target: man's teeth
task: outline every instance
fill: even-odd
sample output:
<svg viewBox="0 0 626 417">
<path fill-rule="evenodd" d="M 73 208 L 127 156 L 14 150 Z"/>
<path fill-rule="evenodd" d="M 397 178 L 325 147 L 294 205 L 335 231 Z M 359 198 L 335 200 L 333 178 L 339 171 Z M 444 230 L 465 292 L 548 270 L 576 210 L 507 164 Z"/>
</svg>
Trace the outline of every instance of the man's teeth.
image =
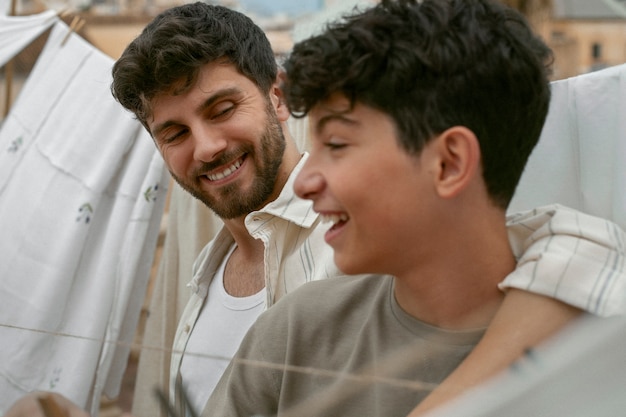
<svg viewBox="0 0 626 417">
<path fill-rule="evenodd" d="M 344 222 L 348 220 L 348 218 L 347 214 L 341 213 L 343 214 L 323 214 L 321 215 L 321 219 L 323 223 L 329 223 L 336 224 L 340 222 Z"/>
<path fill-rule="evenodd" d="M 209 174 L 207 176 L 209 180 L 214 181 L 222 179 L 233 173 L 235 171 L 241 166 L 241 161 L 240 159 L 236 161 L 233 164 L 227 168 L 219 173 Z"/>
</svg>

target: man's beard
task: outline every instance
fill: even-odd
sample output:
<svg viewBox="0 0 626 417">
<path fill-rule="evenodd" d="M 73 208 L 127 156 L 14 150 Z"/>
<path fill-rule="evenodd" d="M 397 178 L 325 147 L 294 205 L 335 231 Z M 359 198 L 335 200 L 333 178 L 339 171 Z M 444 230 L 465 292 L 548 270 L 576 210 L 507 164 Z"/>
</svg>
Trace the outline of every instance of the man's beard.
<svg viewBox="0 0 626 417">
<path fill-rule="evenodd" d="M 191 181 L 185 181 L 172 173 L 172 177 L 176 180 L 181 187 L 201 201 L 222 219 L 230 219 L 244 216 L 263 207 L 274 191 L 286 144 L 282 129 L 271 103 L 266 110 L 267 118 L 266 127 L 260 140 L 258 153 L 253 144 L 246 144 L 236 150 L 223 155 L 217 160 L 203 165 L 197 172 L 204 172 L 233 161 L 232 156 L 246 154 L 246 164 L 253 163 L 257 170 L 254 181 L 249 190 L 245 191 L 240 189 L 236 183 L 224 185 L 217 191 L 219 195 L 213 195 L 202 190 L 198 176 L 194 175 Z"/>
</svg>

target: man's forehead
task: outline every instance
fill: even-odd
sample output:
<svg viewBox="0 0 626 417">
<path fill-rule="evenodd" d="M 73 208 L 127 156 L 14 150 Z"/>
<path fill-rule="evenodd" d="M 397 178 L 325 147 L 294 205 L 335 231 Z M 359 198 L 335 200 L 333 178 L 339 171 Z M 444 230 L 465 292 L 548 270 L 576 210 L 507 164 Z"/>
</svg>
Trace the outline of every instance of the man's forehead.
<svg viewBox="0 0 626 417">
<path fill-rule="evenodd" d="M 151 107 L 153 108 L 158 105 L 160 101 L 187 94 L 193 94 L 206 97 L 217 95 L 221 96 L 241 94 L 248 92 L 253 94 L 258 91 L 256 84 L 246 76 L 240 73 L 236 67 L 228 61 L 224 61 L 220 60 L 209 63 L 200 68 L 194 78 L 182 77 L 173 83 L 169 89 L 158 93 L 150 100 Z"/>
</svg>

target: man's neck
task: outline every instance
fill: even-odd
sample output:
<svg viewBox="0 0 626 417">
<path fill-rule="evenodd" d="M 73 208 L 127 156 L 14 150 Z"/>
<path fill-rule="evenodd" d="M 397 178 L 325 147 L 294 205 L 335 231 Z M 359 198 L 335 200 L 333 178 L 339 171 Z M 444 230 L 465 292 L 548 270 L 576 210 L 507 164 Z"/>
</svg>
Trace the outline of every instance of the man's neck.
<svg viewBox="0 0 626 417">
<path fill-rule="evenodd" d="M 265 247 L 263 242 L 250 235 L 245 223 L 246 215 L 231 219 L 224 219 L 224 224 L 231 234 L 237 247 L 228 263 L 224 279 L 225 288 L 229 294 L 236 296 L 247 296 L 259 291 L 265 285 L 264 278 L 264 255 Z M 264 206 L 270 203 L 279 197 L 288 180 L 289 176 L 296 166 L 301 157 L 292 139 L 286 135 L 287 143 L 279 173 L 276 180 L 274 191 L 265 203 Z"/>
<path fill-rule="evenodd" d="M 285 136 L 286 146 L 279 172 L 277 176 L 273 191 L 263 205 L 263 207 L 277 199 L 280 195 L 294 169 L 300 160 L 301 156 L 293 140 L 286 129 L 286 124 L 283 128 Z M 248 214 L 232 219 L 222 219 L 226 228 L 227 228 L 233 237 L 239 249 L 246 253 L 257 250 L 259 242 L 249 234 L 245 224 L 245 220 Z"/>
</svg>

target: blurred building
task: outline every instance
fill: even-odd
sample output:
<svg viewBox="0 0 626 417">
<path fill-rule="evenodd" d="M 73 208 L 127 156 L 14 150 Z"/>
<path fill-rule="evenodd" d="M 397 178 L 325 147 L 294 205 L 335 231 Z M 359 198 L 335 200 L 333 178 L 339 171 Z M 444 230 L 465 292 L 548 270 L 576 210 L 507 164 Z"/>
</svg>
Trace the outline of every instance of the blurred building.
<svg viewBox="0 0 626 417">
<path fill-rule="evenodd" d="M 563 78 L 615 65 L 626 63 L 626 0 L 553 0 L 553 8 L 550 25 L 551 30 L 549 41 L 555 52 L 556 61 L 555 78 Z"/>
<path fill-rule="evenodd" d="M 626 0 L 500 0 L 526 13 L 535 28 L 555 51 L 555 79 L 565 78 L 597 69 L 626 62 Z M 129 41 L 157 14 L 166 8 L 185 2 L 185 0 L 44 0 L 15 0 L 17 14 L 30 14 L 50 8 L 59 10 L 69 8 L 78 12 L 87 21 L 80 34 L 97 47 L 114 58 L 118 56 Z M 377 0 L 319 0 L 319 12 L 294 17 L 283 13 L 274 16 L 258 15 L 245 9 L 239 0 L 204 0 L 209 3 L 221 4 L 248 14 L 265 30 L 278 56 L 285 55 L 291 48 L 294 40 L 314 31 L 316 25 L 357 5 L 372 3 Z"/>
</svg>

